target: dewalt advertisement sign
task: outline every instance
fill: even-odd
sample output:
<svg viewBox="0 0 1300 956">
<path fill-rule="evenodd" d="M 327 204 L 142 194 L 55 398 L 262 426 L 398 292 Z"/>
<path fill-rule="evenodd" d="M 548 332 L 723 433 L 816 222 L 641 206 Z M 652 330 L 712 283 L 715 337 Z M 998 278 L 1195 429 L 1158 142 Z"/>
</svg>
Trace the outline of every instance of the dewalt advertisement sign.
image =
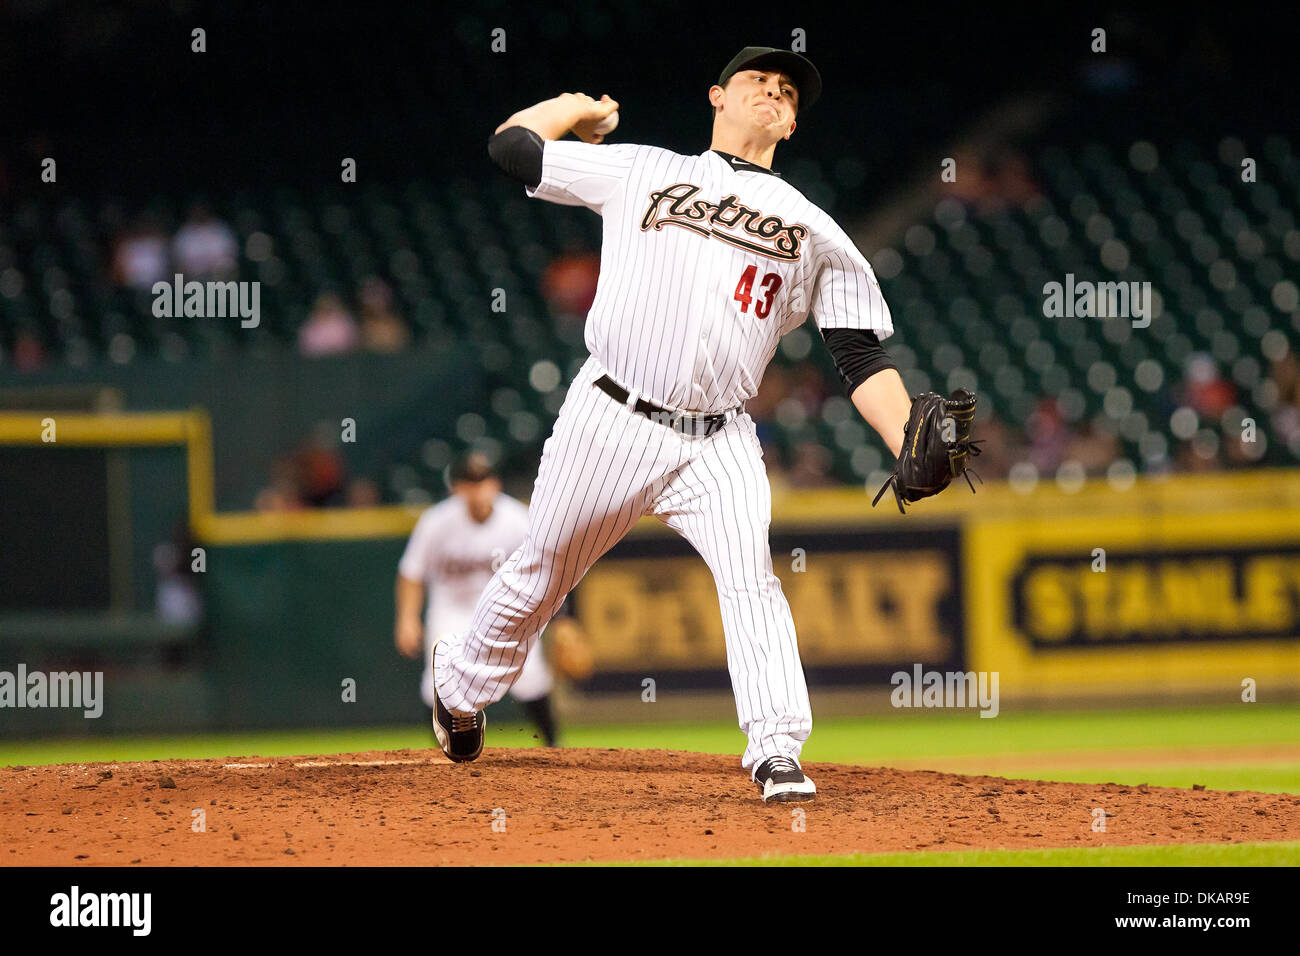
<svg viewBox="0 0 1300 956">
<path fill-rule="evenodd" d="M 955 670 L 962 660 L 961 532 L 953 528 L 912 529 L 837 532 L 781 530 L 771 537 L 774 570 L 793 613 L 805 670 L 813 683 L 846 683 L 887 680 L 889 673 L 918 663 Z M 726 648 L 717 590 L 710 569 L 687 543 L 673 535 L 630 536 L 596 564 L 574 592 L 575 611 L 591 637 L 597 673 L 592 686 L 599 688 L 602 676 L 677 672 L 682 685 L 726 686 Z"/>
</svg>

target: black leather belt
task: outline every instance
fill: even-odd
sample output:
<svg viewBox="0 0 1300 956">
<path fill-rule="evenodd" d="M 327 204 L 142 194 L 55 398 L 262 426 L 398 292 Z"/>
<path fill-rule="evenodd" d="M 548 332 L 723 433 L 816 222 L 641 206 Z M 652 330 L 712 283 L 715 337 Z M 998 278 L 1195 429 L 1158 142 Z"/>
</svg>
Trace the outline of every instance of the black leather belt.
<svg viewBox="0 0 1300 956">
<path fill-rule="evenodd" d="M 631 409 L 656 422 L 667 426 L 682 434 L 695 437 L 707 437 L 720 429 L 735 417 L 733 413 L 701 414 L 675 412 L 639 398 Z M 611 379 L 607 374 L 592 383 L 620 404 L 627 405 L 630 393 Z"/>
</svg>

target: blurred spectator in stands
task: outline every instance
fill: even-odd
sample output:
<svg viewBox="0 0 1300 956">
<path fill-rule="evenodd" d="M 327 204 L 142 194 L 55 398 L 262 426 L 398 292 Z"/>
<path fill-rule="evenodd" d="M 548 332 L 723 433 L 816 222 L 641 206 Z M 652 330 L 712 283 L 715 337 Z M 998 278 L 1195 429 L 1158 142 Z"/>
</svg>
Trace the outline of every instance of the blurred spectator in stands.
<svg viewBox="0 0 1300 956">
<path fill-rule="evenodd" d="M 297 464 L 292 457 L 284 457 L 273 463 L 271 470 L 271 483 L 257 494 L 254 505 L 256 510 L 264 512 L 278 512 L 299 510 L 304 507 Z"/>
<path fill-rule="evenodd" d="M 337 427 L 328 422 L 319 422 L 295 454 L 299 484 L 304 502 L 311 507 L 335 507 L 345 504 L 346 475 L 344 463 L 337 449 L 338 436 Z"/>
<path fill-rule="evenodd" d="M 395 353 L 404 350 L 410 342 L 410 332 L 408 326 L 392 309 L 392 290 L 382 278 L 370 277 L 363 282 L 358 293 L 361 310 L 361 343 L 366 350 L 383 353 Z"/>
<path fill-rule="evenodd" d="M 991 415 L 985 420 L 974 425 L 974 437 L 981 440 L 981 453 L 976 457 L 970 459 L 972 469 L 984 480 L 994 480 L 1006 478 L 1013 463 L 1026 457 L 1008 426 L 995 416 Z"/>
<path fill-rule="evenodd" d="M 20 372 L 33 372 L 42 368 L 46 362 L 46 354 L 44 346 L 34 330 L 30 328 L 20 328 L 15 337 L 12 349 L 12 363 L 15 369 Z"/>
<path fill-rule="evenodd" d="M 355 322 L 338 296 L 331 293 L 324 293 L 316 299 L 312 312 L 298 330 L 298 343 L 301 354 L 308 357 L 317 357 L 349 353 L 355 350 L 359 343 L 359 333 Z"/>
<path fill-rule="evenodd" d="M 204 203 L 196 203 L 192 207 L 188 218 L 176 234 L 172 247 L 173 263 L 186 279 L 231 279 L 237 274 L 238 243 L 232 230 L 225 222 L 214 217 Z"/>
<path fill-rule="evenodd" d="M 958 150 L 955 154 L 955 181 L 942 184 L 942 192 L 983 213 L 1010 205 L 1021 206 L 1040 194 L 1040 189 L 1031 172 L 1027 161 L 1021 153 L 1011 148 L 1005 148 L 994 155 L 985 155 L 968 149 Z"/>
<path fill-rule="evenodd" d="M 1187 360 L 1180 398 L 1181 402 L 1195 410 L 1202 419 L 1216 420 L 1236 403 L 1237 391 L 1234 384 L 1220 375 L 1213 359 L 1205 353 L 1193 353 Z"/>
<path fill-rule="evenodd" d="M 337 426 L 325 421 L 317 424 L 292 454 L 279 459 L 272 465 L 271 484 L 256 495 L 255 507 L 260 511 L 289 511 L 309 507 L 335 507 L 368 501 L 368 491 L 363 485 L 369 479 L 360 479 L 349 486 L 344 463 L 339 453 Z M 373 492 L 377 503 L 378 488 Z"/>
<path fill-rule="evenodd" d="M 1185 365 L 1183 383 L 1174 391 L 1180 404 L 1195 411 L 1201 427 L 1191 439 L 1178 443 L 1174 456 L 1177 467 L 1185 471 L 1201 472 L 1219 469 L 1225 466 L 1223 440 L 1215 427 L 1230 408 L 1236 403 L 1237 390 L 1235 385 L 1221 376 L 1213 358 L 1203 351 L 1190 354 Z"/>
<path fill-rule="evenodd" d="M 820 443 L 813 441 L 803 441 L 795 448 L 793 454 L 793 464 L 786 475 L 791 488 L 806 489 L 824 487 L 835 484 L 830 475 L 833 462 L 831 452 Z"/>
<path fill-rule="evenodd" d="M 348 485 L 346 497 L 346 505 L 350 508 L 365 508 L 378 506 L 383 502 L 378 484 L 372 479 L 365 477 L 359 477 L 352 480 Z"/>
<path fill-rule="evenodd" d="M 1226 465 L 1233 467 L 1254 466 L 1268 451 L 1268 436 L 1261 434 L 1257 423 L 1255 432 L 1250 441 L 1246 440 L 1245 429 L 1235 430 L 1225 429 L 1222 436 L 1223 446 L 1222 456 Z"/>
<path fill-rule="evenodd" d="M 1040 400 L 1025 425 L 1030 446 L 1029 459 L 1042 475 L 1054 473 L 1064 458 L 1072 436 L 1055 398 L 1046 396 Z"/>
<path fill-rule="evenodd" d="M 1288 350 L 1285 355 L 1273 362 L 1268 376 L 1276 385 L 1279 404 L 1300 407 L 1300 363 L 1297 359 L 1294 351 Z"/>
<path fill-rule="evenodd" d="M 156 545 L 153 551 L 152 560 L 157 576 L 155 607 L 157 616 L 167 624 L 196 625 L 202 617 L 202 598 L 196 583 L 192 560 L 194 542 L 185 524 L 181 523 L 173 532 L 171 538 Z"/>
<path fill-rule="evenodd" d="M 997 159 L 994 175 L 994 190 L 999 197 L 1016 206 L 1022 206 L 1041 194 L 1040 187 L 1032 175 L 1028 162 L 1019 152 L 1008 150 Z"/>
<path fill-rule="evenodd" d="M 117 239 L 113 254 L 112 267 L 113 279 L 116 284 L 134 289 L 149 290 L 156 282 L 170 280 L 168 244 L 167 238 L 153 216 L 147 213 L 138 217 L 132 226 Z"/>
<path fill-rule="evenodd" d="M 973 207 L 986 198 L 992 192 L 984 158 L 980 154 L 966 148 L 955 151 L 952 158 L 954 162 L 952 176 L 956 178 L 950 183 L 942 181 L 941 188 L 943 192 Z"/>
<path fill-rule="evenodd" d="M 1267 427 L 1270 433 L 1268 438 L 1281 446 L 1295 449 L 1300 446 L 1300 364 L 1294 352 L 1289 350 L 1283 357 L 1273 362 L 1269 375 L 1277 389 L 1277 402 L 1269 416 Z M 1264 422 L 1256 422 L 1257 431 L 1266 427 Z"/>
<path fill-rule="evenodd" d="M 1203 472 L 1221 469 L 1224 465 L 1221 453 L 1221 441 L 1216 433 L 1206 430 L 1189 441 L 1180 442 L 1176 454 L 1177 467 L 1182 471 L 1195 472 Z"/>
<path fill-rule="evenodd" d="M 594 300 L 600 263 L 599 256 L 577 243 L 570 243 L 564 253 L 550 263 L 543 274 L 541 282 L 542 293 L 552 312 L 558 316 L 566 316 L 576 320 L 584 319 Z"/>
<path fill-rule="evenodd" d="M 1087 475 L 1092 476 L 1104 475 L 1119 455 L 1120 450 L 1118 440 L 1113 433 L 1094 427 L 1090 422 L 1078 433 L 1071 437 L 1064 453 L 1064 458 L 1076 461 L 1083 466 Z"/>
</svg>

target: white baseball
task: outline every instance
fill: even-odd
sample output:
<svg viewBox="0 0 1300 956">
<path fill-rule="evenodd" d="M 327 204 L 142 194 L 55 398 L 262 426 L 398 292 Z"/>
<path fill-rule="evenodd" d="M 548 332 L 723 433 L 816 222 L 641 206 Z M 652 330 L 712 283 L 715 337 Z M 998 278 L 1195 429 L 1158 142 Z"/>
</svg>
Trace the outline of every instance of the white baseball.
<svg viewBox="0 0 1300 956">
<path fill-rule="evenodd" d="M 594 127 L 593 132 L 599 135 L 607 135 L 617 128 L 619 121 L 619 112 L 616 110 Z"/>
</svg>

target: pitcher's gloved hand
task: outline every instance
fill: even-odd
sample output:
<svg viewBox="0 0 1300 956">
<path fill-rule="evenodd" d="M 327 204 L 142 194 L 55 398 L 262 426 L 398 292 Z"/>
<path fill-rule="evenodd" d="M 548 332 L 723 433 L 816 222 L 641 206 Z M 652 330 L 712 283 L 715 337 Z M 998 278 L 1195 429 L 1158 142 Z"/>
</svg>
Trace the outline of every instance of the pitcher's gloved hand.
<svg viewBox="0 0 1300 956">
<path fill-rule="evenodd" d="M 930 391 L 914 398 L 909 419 L 904 428 L 904 442 L 892 473 L 873 501 L 873 508 L 887 490 L 892 487 L 901 513 L 906 513 L 904 505 L 939 493 L 957 476 L 965 476 L 973 492 L 972 472 L 967 470 L 968 458 L 979 455 L 978 441 L 970 438 L 976 400 L 976 396 L 964 389 L 958 389 L 947 399 Z"/>
</svg>

